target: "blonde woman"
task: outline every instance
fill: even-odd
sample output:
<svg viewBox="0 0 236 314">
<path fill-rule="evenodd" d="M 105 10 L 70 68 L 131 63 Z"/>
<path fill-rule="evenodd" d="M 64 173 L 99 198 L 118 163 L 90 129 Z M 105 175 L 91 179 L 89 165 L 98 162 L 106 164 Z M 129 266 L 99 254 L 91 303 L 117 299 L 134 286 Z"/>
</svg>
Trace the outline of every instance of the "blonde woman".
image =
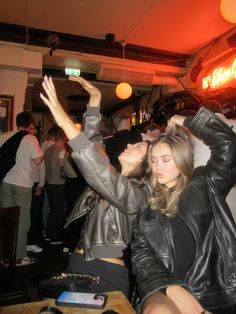
<svg viewBox="0 0 236 314">
<path fill-rule="evenodd" d="M 140 312 L 144 314 L 194 314 L 207 313 L 207 309 L 216 314 L 235 314 L 234 304 L 236 304 L 236 227 L 225 199 L 229 191 L 235 183 L 236 177 L 236 135 L 225 123 L 214 114 L 203 107 L 192 119 L 190 117 L 174 116 L 169 120 L 167 133 L 160 136 L 157 141 L 153 142 L 149 151 L 149 160 L 153 193 L 149 207 L 140 214 L 134 229 L 134 239 L 132 243 L 133 258 L 132 258 L 133 270 L 136 276 L 140 299 Z M 200 167 L 193 170 L 193 148 L 185 130 L 178 129 L 175 125 L 185 126 L 196 136 L 203 140 L 211 149 L 211 157 L 205 167 Z"/>
</svg>

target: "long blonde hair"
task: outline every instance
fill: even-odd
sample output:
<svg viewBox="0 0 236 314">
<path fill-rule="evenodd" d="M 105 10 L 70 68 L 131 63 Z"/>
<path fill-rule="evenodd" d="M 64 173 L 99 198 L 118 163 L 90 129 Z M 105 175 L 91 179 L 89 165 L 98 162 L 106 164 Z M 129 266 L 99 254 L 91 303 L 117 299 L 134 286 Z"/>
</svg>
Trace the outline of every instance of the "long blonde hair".
<svg viewBox="0 0 236 314">
<path fill-rule="evenodd" d="M 148 152 L 149 167 L 149 171 L 150 179 L 153 189 L 153 194 L 150 201 L 150 205 L 151 209 L 155 210 L 159 210 L 168 216 L 173 216 L 177 213 L 178 209 L 179 199 L 181 194 L 185 189 L 188 185 L 193 173 L 193 143 L 189 132 L 185 128 L 181 127 L 175 127 L 170 129 L 165 133 L 164 133 L 154 142 L 151 145 Z M 172 151 L 174 160 L 176 165 L 179 170 L 180 174 L 177 180 L 177 185 L 173 188 L 169 189 L 165 186 L 159 183 L 155 177 L 151 172 L 151 156 L 153 148 L 160 143 L 164 143 L 168 145 Z"/>
</svg>

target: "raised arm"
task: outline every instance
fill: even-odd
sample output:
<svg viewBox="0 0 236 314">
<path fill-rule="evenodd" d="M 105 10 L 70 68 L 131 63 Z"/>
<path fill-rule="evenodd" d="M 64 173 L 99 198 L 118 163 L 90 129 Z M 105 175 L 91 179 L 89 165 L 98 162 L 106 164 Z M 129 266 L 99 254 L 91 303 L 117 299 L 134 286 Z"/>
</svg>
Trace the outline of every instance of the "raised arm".
<svg viewBox="0 0 236 314">
<path fill-rule="evenodd" d="M 102 116 L 100 112 L 100 106 L 101 94 L 99 90 L 94 86 L 90 83 L 84 80 L 83 78 L 70 76 L 68 80 L 74 81 L 82 85 L 84 88 L 90 95 L 89 104 L 88 102 L 86 110 L 83 116 L 82 129 L 88 138 L 92 141 L 97 142 L 103 145 L 103 141 L 102 136 L 100 130 L 100 125 Z"/>
<path fill-rule="evenodd" d="M 80 133 L 78 129 L 75 126 L 73 122 L 66 113 L 59 102 L 57 98 L 57 94 L 51 77 L 45 76 L 42 84 L 45 91 L 48 97 L 49 98 L 45 97 L 41 92 L 40 96 L 44 103 L 48 106 L 58 125 L 63 128 L 66 134 L 68 139 L 70 140 L 75 137 Z M 99 107 L 101 99 L 101 95 L 100 91 L 89 82 L 81 77 L 75 78 L 70 76 L 70 80 L 76 81 L 80 83 L 83 87 L 90 95 L 89 104 L 90 107 Z"/>
<path fill-rule="evenodd" d="M 130 214 L 136 214 L 139 209 L 146 207 L 148 195 L 150 192 L 149 187 L 145 186 L 146 190 L 138 187 L 128 179 L 120 175 L 110 164 L 109 160 L 101 146 L 96 143 L 93 143 L 84 132 L 80 132 L 75 126 L 73 122 L 67 115 L 63 109 L 57 98 L 56 91 L 51 78 L 44 77 L 43 86 L 48 98 L 41 94 L 41 97 L 50 110 L 59 126 L 61 126 L 70 140 L 69 144 L 73 150 L 72 156 L 86 181 L 95 191 L 112 205 L 124 212 Z M 75 80 L 80 82 L 85 89 L 89 92 L 91 100 L 89 102 L 90 106 L 94 108 L 99 106 L 101 96 L 100 92 L 91 84 L 82 78 L 80 77 Z"/>
<path fill-rule="evenodd" d="M 168 126 L 172 127 L 176 124 L 179 125 L 183 125 L 190 129 L 193 134 L 204 142 L 211 149 L 211 156 L 205 168 L 205 172 L 211 182 L 211 185 L 214 190 L 226 196 L 231 188 L 235 184 L 236 172 L 236 135 L 229 126 L 216 115 L 205 108 L 203 106 L 191 120 L 189 117 L 184 117 L 177 115 L 173 116 L 168 122 Z"/>
<path fill-rule="evenodd" d="M 93 85 L 88 81 L 81 77 L 77 77 L 71 76 L 70 75 L 69 80 L 74 81 L 75 81 L 81 84 L 84 89 L 88 92 L 90 96 L 88 105 L 91 107 L 98 107 L 100 106 L 101 98 L 101 92 Z"/>
</svg>

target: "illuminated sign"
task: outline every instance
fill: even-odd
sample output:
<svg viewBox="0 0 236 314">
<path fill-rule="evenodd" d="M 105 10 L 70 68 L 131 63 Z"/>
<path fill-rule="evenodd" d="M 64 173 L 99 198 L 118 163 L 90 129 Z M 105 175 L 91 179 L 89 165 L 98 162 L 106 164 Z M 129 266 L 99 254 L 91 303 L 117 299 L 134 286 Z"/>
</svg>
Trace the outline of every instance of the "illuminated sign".
<svg viewBox="0 0 236 314">
<path fill-rule="evenodd" d="M 80 76 L 80 69 L 76 68 L 67 68 L 66 66 L 65 71 L 66 75 L 71 76 L 76 76 L 76 77 Z"/>
<path fill-rule="evenodd" d="M 202 81 L 202 88 L 205 89 L 211 88 L 215 88 L 228 82 L 233 79 L 236 79 L 236 59 L 234 59 L 230 67 L 221 67 L 214 69 L 214 70 L 211 75 L 207 75 L 209 76 L 203 78 Z"/>
</svg>

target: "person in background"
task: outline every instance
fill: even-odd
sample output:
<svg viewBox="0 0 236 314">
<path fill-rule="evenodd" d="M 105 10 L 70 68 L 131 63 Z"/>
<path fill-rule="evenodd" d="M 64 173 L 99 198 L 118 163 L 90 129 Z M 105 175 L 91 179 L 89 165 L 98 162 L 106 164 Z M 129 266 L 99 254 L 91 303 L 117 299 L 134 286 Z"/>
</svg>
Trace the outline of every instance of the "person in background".
<svg viewBox="0 0 236 314">
<path fill-rule="evenodd" d="M 12 169 L 8 172 L 0 186 L 0 206 L 3 207 L 20 206 L 20 214 L 18 231 L 16 255 L 16 266 L 22 266 L 34 263 L 36 259 L 27 255 L 27 235 L 30 225 L 30 207 L 32 195 L 32 188 L 33 184 L 31 176 L 32 167 L 32 163 L 39 165 L 43 159 L 43 153 L 39 145 L 37 138 L 33 135 L 35 131 L 35 124 L 32 116 L 26 112 L 22 112 L 17 115 L 16 120 L 17 130 L 26 130 L 29 134 L 25 135 L 19 145 L 16 155 L 16 162 Z M 11 137 L 18 131 L 11 131 L 0 135 L 0 147 Z"/>
<path fill-rule="evenodd" d="M 101 119 L 100 110 L 101 93 L 96 87 L 81 77 L 70 77 L 70 80 L 77 81 L 89 93 L 90 97 L 83 123 L 84 131 L 80 132 L 65 112 L 58 101 L 54 85 L 51 78 L 44 77 L 43 86 L 47 96 L 39 95 L 47 106 L 48 106 L 59 126 L 63 128 L 69 140 L 69 144 L 73 150 L 72 157 L 90 187 L 86 188 L 77 202 L 66 224 L 86 215 L 84 226 L 76 250 L 69 258 L 66 270 L 70 272 L 81 272 L 90 273 L 100 278 L 99 284 L 90 288 L 91 292 L 122 291 L 127 297 L 129 293 L 129 274 L 123 259 L 123 253 L 131 241 L 133 224 L 138 212 L 146 207 L 150 193 L 150 184 L 144 180 L 146 171 L 146 157 L 148 142 L 141 142 L 134 144 L 128 144 L 126 149 L 119 155 L 119 160 L 122 166 L 120 173 L 112 167 L 102 147 L 102 138 L 99 134 L 99 123 Z"/>
<path fill-rule="evenodd" d="M 56 139 L 56 135 L 58 128 L 57 126 L 54 126 L 50 128 L 47 133 L 46 139 L 41 145 L 41 147 L 45 155 L 45 151 L 51 146 L 55 144 Z M 43 231 L 42 232 L 44 237 L 46 237 L 46 228 L 49 210 L 49 207 L 47 193 L 45 188 L 44 187 L 43 194 L 42 215 L 43 229 Z M 39 170 L 40 172 L 44 166 L 44 172 L 45 170 L 45 164 L 43 160 L 42 164 L 43 164 Z"/>
<path fill-rule="evenodd" d="M 123 111 L 118 111 L 120 112 L 115 113 L 112 118 L 113 124 L 116 131 L 116 132 L 113 137 L 109 139 L 106 141 L 105 150 L 109 158 L 111 163 L 116 169 L 120 170 L 120 163 L 118 158 L 127 146 L 127 144 L 134 144 L 138 142 L 141 142 L 142 140 L 141 132 L 138 130 L 131 130 L 131 125 L 130 116 L 127 112 Z"/>
<path fill-rule="evenodd" d="M 55 143 L 45 150 L 45 173 L 46 171 L 45 179 L 46 185 L 45 183 L 49 206 L 49 211 L 46 228 L 46 236 L 45 240 L 50 241 L 50 244 L 53 245 L 62 244 L 62 227 L 64 222 L 65 200 L 65 194 L 64 187 L 65 179 L 61 176 L 60 172 L 64 165 L 65 150 L 65 146 L 67 139 L 62 129 L 58 127 L 55 133 Z"/>
<path fill-rule="evenodd" d="M 46 139 L 41 145 L 42 149 L 44 152 L 51 146 L 55 144 L 56 138 L 58 131 L 58 127 L 56 126 L 54 126 L 50 128 L 47 133 Z"/>
<path fill-rule="evenodd" d="M 144 127 L 141 134 L 142 136 L 143 141 L 149 141 L 151 142 L 155 140 L 161 135 L 162 131 L 161 127 L 157 124 L 154 122 L 150 122 Z"/>
<path fill-rule="evenodd" d="M 194 149 L 194 167 L 202 166 L 206 165 L 206 164 L 210 157 L 210 150 L 208 146 L 204 144 L 204 142 L 197 138 L 194 139 L 195 144 Z M 224 116 L 222 107 L 220 103 L 218 101 L 214 100 L 207 100 L 201 103 L 199 108 L 204 107 L 213 112 L 226 123 L 230 126 L 235 133 L 236 131 L 236 120 L 228 119 Z M 236 186 L 234 186 L 230 191 L 226 199 L 227 204 L 228 204 L 235 221 L 236 223 Z"/>
<path fill-rule="evenodd" d="M 31 220 L 30 227 L 28 232 L 27 241 L 27 251 L 35 253 L 39 253 L 44 250 L 38 244 L 41 240 L 41 236 L 44 229 L 43 223 L 42 210 L 43 201 L 44 195 L 43 191 L 45 182 L 45 165 L 44 160 L 38 165 L 32 163 L 32 168 L 31 177 L 33 182 L 32 193 L 31 205 L 30 214 Z"/>
<path fill-rule="evenodd" d="M 236 135 L 220 118 L 205 108 L 201 108 L 193 118 L 175 115 L 169 120 L 167 132 L 161 135 L 158 140 L 152 143 L 149 152 L 149 160 L 153 193 L 149 207 L 139 215 L 134 230 L 134 238 L 131 246 L 133 254 L 132 259 L 133 270 L 136 276 L 140 300 L 141 300 L 139 312 L 145 314 L 174 314 L 205 313 L 209 310 L 216 314 L 222 313 L 227 314 L 235 313 L 234 304 L 236 304 L 236 227 L 225 199 L 229 191 L 235 183 L 236 155 Z M 190 130 L 192 134 L 205 142 L 211 148 L 211 155 L 206 167 L 193 168 L 193 145 L 187 132 L 182 126 Z"/>
<path fill-rule="evenodd" d="M 103 145 L 105 148 L 106 146 L 107 141 L 113 137 L 115 132 L 113 122 L 112 124 L 112 119 L 108 117 L 102 117 L 99 128 L 102 135 Z"/>
<path fill-rule="evenodd" d="M 82 193 L 86 185 L 86 182 L 83 177 L 80 171 L 76 165 L 71 155 L 72 151 L 68 145 L 64 161 L 65 183 L 65 197 L 66 201 L 65 220 L 68 218 L 71 213 L 74 206 L 75 202 L 79 197 Z M 66 228 L 63 229 L 63 244 L 64 242 L 63 252 L 74 252 L 79 238 L 80 232 L 81 232 L 85 217 L 80 218 L 82 219 L 77 219 Z"/>
</svg>

